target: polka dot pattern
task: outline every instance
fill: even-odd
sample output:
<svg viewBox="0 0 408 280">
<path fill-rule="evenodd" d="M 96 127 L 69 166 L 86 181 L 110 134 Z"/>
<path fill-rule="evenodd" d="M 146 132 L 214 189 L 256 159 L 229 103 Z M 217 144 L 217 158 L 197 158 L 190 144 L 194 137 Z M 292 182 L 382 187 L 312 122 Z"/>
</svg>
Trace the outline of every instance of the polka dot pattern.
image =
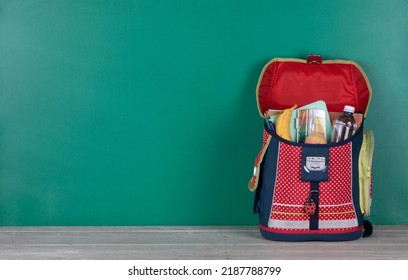
<svg viewBox="0 0 408 280">
<path fill-rule="evenodd" d="M 303 207 L 305 200 L 308 196 L 310 189 L 310 182 L 301 182 L 301 147 L 297 146 L 289 145 L 283 142 L 280 142 L 278 162 L 277 176 L 275 188 L 275 193 L 271 219 L 288 220 L 308 220 L 309 218 L 305 213 Z"/>
<path fill-rule="evenodd" d="M 319 230 L 326 231 L 339 230 L 349 230 L 357 227 L 357 220 L 352 199 L 352 159 L 351 155 L 352 149 L 351 143 L 343 145 L 329 148 L 329 177 L 327 182 L 320 182 L 319 191 L 319 221 L 321 221 L 321 226 Z M 279 224 L 279 230 L 291 230 L 295 231 L 299 228 L 286 228 L 281 226 L 287 224 L 292 226 L 305 221 L 309 221 L 310 217 L 305 213 L 304 204 L 309 195 L 310 189 L 310 182 L 305 182 L 301 180 L 301 163 L 302 147 L 288 144 L 284 142 L 279 142 L 279 153 L 277 157 L 278 163 L 273 202 L 269 225 L 272 227 Z"/>
<path fill-rule="evenodd" d="M 352 170 L 351 143 L 330 148 L 329 181 L 320 183 L 320 204 L 321 208 L 320 212 L 325 214 L 320 214 L 319 219 L 326 220 L 343 220 L 356 218 L 352 198 Z"/>
<path fill-rule="evenodd" d="M 292 146 L 282 142 L 280 144 L 280 149 L 278 161 L 279 161 L 278 168 L 278 173 L 276 183 L 275 202 L 280 203 L 288 203 L 298 205 L 303 205 L 305 198 L 308 194 L 310 190 L 310 182 L 301 182 L 301 148 L 297 146 Z"/>
</svg>

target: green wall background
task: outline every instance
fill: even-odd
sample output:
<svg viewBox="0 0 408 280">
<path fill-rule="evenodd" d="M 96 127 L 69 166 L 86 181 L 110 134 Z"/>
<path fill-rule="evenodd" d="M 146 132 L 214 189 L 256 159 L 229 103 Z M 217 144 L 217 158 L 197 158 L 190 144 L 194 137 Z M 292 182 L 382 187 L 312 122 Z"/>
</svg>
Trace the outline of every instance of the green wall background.
<svg viewBox="0 0 408 280">
<path fill-rule="evenodd" d="M 170 1 L 130 0 L 58 0 L 0 1 L 0 225 L 256 225 L 257 217 L 252 214 L 253 194 L 247 190 L 247 182 L 252 174 L 254 160 L 261 146 L 262 122 L 258 115 L 255 97 L 255 88 L 262 67 L 273 57 L 305 57 L 310 53 L 321 53 L 325 59 L 353 59 L 361 65 L 371 81 L 373 96 L 365 128 L 374 131 L 376 138 L 374 166 L 372 221 L 377 224 L 408 224 L 407 136 L 408 106 L 408 2 L 404 0 L 283 1 L 189 0 Z"/>
</svg>

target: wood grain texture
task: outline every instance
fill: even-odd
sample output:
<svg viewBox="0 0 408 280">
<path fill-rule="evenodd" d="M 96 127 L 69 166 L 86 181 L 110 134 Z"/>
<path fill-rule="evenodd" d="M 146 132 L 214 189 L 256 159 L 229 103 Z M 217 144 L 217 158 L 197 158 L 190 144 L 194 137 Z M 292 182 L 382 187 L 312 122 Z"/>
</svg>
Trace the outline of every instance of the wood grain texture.
<svg viewBox="0 0 408 280">
<path fill-rule="evenodd" d="M 231 259 L 235 260 L 244 259 L 408 259 L 408 224 L 398 226 L 375 226 L 372 237 L 346 242 L 278 242 L 266 240 L 261 237 L 256 227 L 0 227 L 0 259 L 16 260 L 20 259 L 59 260 L 114 260 L 153 259 L 157 260 L 170 259 L 190 259 L 197 260 L 213 259 L 217 260 Z"/>
</svg>

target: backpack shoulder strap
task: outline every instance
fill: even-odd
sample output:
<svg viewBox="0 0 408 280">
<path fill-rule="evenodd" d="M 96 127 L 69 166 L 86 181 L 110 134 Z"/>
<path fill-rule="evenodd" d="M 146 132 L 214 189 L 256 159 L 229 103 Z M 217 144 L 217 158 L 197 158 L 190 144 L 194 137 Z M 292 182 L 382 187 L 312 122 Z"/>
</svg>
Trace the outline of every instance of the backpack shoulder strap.
<svg viewBox="0 0 408 280">
<path fill-rule="evenodd" d="M 260 173 L 260 166 L 263 160 L 266 151 L 272 137 L 264 128 L 263 133 L 263 140 L 262 147 L 255 160 L 254 169 L 253 175 L 249 181 L 248 185 L 249 191 L 253 192 L 257 189 Z"/>
</svg>

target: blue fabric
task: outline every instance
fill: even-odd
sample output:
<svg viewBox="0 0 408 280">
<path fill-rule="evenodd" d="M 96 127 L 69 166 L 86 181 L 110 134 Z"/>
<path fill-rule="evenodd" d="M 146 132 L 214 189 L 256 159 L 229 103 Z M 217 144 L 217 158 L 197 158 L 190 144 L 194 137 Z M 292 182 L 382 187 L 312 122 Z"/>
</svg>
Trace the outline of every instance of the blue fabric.
<svg viewBox="0 0 408 280">
<path fill-rule="evenodd" d="M 353 135 L 352 140 L 352 195 L 354 207 L 355 208 L 359 226 L 363 226 L 363 215 L 361 211 L 360 205 L 359 192 L 359 156 L 362 144 L 363 138 L 363 122 L 358 131 Z"/>
<path fill-rule="evenodd" d="M 356 232 L 336 234 L 312 234 L 314 233 L 308 234 L 287 234 L 273 233 L 260 229 L 261 236 L 268 240 L 297 242 L 304 241 L 346 241 L 358 239 L 362 237 L 363 231 L 358 229 Z"/>
<path fill-rule="evenodd" d="M 267 227 L 269 219 L 272 206 L 273 197 L 276 178 L 277 161 L 279 142 L 278 138 L 272 136 L 269 146 L 265 154 L 261 171 L 262 173 L 262 179 L 260 191 L 259 196 L 259 209 L 260 207 L 259 223 Z"/>
<path fill-rule="evenodd" d="M 311 185 L 310 189 L 311 193 L 311 199 L 315 202 L 316 206 L 316 210 L 314 214 L 310 216 L 310 220 L 309 229 L 312 230 L 318 230 L 319 226 L 318 227 L 319 222 L 318 217 L 319 219 L 319 183 L 317 182 L 312 182 Z"/>
<path fill-rule="evenodd" d="M 302 147 L 302 158 L 301 177 L 302 181 L 319 182 L 328 180 L 329 160 L 329 145 L 323 145 L 309 144 Z"/>
</svg>

